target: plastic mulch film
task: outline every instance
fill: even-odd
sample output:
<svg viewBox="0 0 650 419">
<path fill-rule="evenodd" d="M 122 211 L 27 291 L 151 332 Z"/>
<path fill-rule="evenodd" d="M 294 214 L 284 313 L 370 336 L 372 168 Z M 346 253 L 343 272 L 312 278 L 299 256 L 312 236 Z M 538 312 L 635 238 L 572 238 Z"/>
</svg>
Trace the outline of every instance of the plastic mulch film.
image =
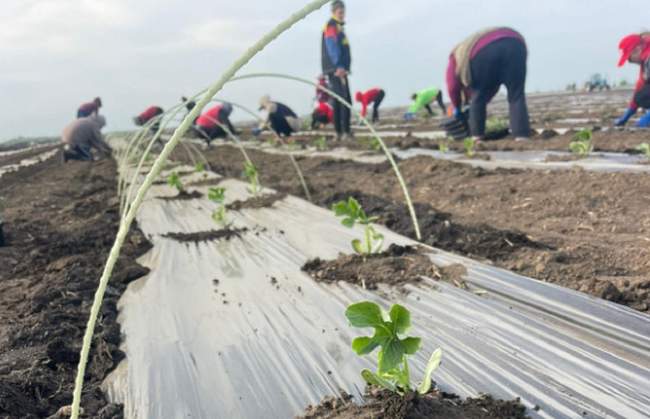
<svg viewBox="0 0 650 419">
<path fill-rule="evenodd" d="M 0 178 L 6 173 L 18 170 L 23 167 L 25 167 L 33 165 L 49 159 L 56 155 L 59 150 L 58 148 L 41 153 L 42 154 L 23 159 L 19 163 L 2 166 L 0 166 Z M 23 149 L 19 152 L 24 152 L 27 150 Z"/>
<path fill-rule="evenodd" d="M 302 412 L 306 406 L 345 389 L 360 401 L 364 385 L 358 372 L 372 363 L 355 355 L 349 345 L 358 332 L 349 327 L 343 313 L 348 304 L 368 299 L 384 305 L 400 303 L 412 310 L 413 335 L 423 336 L 424 348 L 413 360 L 413 377 L 420 377 L 427 357 L 437 346 L 443 348 L 443 363 L 433 378 L 443 390 L 470 397 L 484 392 L 505 399 L 520 397 L 532 417 L 605 417 L 644 418 L 650 406 L 650 318 L 630 309 L 430 248 L 433 261 L 441 266 L 457 263 L 466 266 L 468 290 L 427 278 L 418 286 L 407 285 L 408 294 L 385 286 L 373 292 L 344 283 L 336 285 L 318 284 L 300 269 L 309 258 L 330 259 L 351 251 L 350 240 L 359 236 L 362 231 L 344 228 L 330 212 L 290 196 L 276 202 L 271 207 L 227 212 L 232 229 L 247 229 L 239 237 L 189 244 L 162 237 L 168 233 L 193 233 L 219 229 L 210 216 L 216 205 L 205 198 L 190 200 L 160 200 L 177 193 L 165 185 L 154 185 L 138 216 L 138 224 L 154 245 L 141 262 L 152 270 L 149 275 L 131 284 L 120 301 L 120 319 L 127 358 L 104 383 L 110 400 L 125 404 L 126 418 L 290 418 Z M 248 199 L 247 185 L 236 180 L 221 180 L 211 174 L 215 184 L 225 188 L 228 201 Z M 389 243 L 412 244 L 410 240 L 377 226 Z M 205 180 L 205 175 L 196 173 L 182 178 L 187 186 L 194 180 Z M 207 193 L 208 186 L 187 189 Z"/>
</svg>

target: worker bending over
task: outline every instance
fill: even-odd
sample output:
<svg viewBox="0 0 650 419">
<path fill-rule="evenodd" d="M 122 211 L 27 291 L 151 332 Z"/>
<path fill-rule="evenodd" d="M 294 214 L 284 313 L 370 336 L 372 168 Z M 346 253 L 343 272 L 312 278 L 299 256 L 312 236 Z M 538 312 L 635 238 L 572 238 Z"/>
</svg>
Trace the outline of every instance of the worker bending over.
<svg viewBox="0 0 650 419">
<path fill-rule="evenodd" d="M 93 101 L 82 104 L 78 109 L 77 114 L 77 118 L 81 118 L 88 117 L 94 114 L 98 114 L 99 110 L 102 106 L 102 102 L 100 98 L 96 97 Z"/>
<path fill-rule="evenodd" d="M 635 87 L 633 97 L 625 114 L 615 122 L 617 126 L 624 126 L 628 121 L 637 111 L 640 106 L 647 112 L 637 123 L 637 127 L 645 128 L 650 127 L 650 32 L 646 32 L 641 34 L 635 34 L 629 35 L 622 39 L 619 45 L 622 54 L 618 66 L 622 66 L 627 62 L 640 65 L 640 71 L 639 77 Z"/>
<path fill-rule="evenodd" d="M 227 103 L 217 104 L 199 116 L 194 123 L 194 130 L 205 140 L 207 145 L 210 146 L 210 142 L 217 138 L 226 138 L 229 134 L 236 135 L 238 133 L 231 123 L 229 118 L 233 110 L 232 104 Z"/>
<path fill-rule="evenodd" d="M 273 101 L 271 99 L 267 94 L 260 99 L 260 111 L 265 111 L 266 115 L 260 127 L 253 131 L 254 135 L 259 135 L 263 129 L 270 127 L 274 132 L 280 136 L 289 137 L 294 133 L 300 131 L 301 126 L 301 122 L 297 115 L 287 106 L 279 102 Z"/>
<path fill-rule="evenodd" d="M 461 42 L 451 53 L 446 76 L 450 99 L 455 109 L 454 116 L 458 119 L 465 119 L 462 107 L 469 102 L 469 124 L 470 134 L 477 140 L 483 139 L 486 125 L 487 105 L 498 92 L 501 85 L 506 85 L 509 108 L 510 130 L 517 140 L 527 140 L 530 136 L 530 125 L 525 93 L 525 87 L 527 68 L 527 48 L 523 36 L 513 29 L 503 27 L 486 29 L 478 32 Z"/>
<path fill-rule="evenodd" d="M 362 108 L 361 115 L 364 119 L 366 117 L 368 105 L 372 103 L 373 105 L 372 122 L 375 123 L 379 121 L 379 113 L 378 109 L 382 102 L 385 97 L 385 90 L 378 88 L 373 88 L 364 92 L 357 91 L 355 97 L 357 102 L 361 103 Z"/>
<path fill-rule="evenodd" d="M 411 120 L 415 118 L 417 114 L 423 109 L 427 110 L 429 116 L 435 116 L 430 104 L 436 101 L 444 114 L 446 114 L 446 107 L 443 101 L 442 91 L 435 87 L 430 87 L 412 95 L 411 98 L 413 102 L 404 116 L 405 120 Z"/>
<path fill-rule="evenodd" d="M 91 161 L 95 159 L 92 152 L 93 148 L 106 157 L 111 154 L 111 148 L 104 140 L 100 130 L 106 125 L 105 118 L 101 115 L 94 114 L 88 117 L 77 119 L 64 128 L 61 139 L 63 144 L 63 161 L 74 160 Z"/>
<path fill-rule="evenodd" d="M 158 106 L 151 106 L 137 116 L 133 118 L 133 120 L 136 126 L 142 126 L 146 124 L 155 118 L 164 113 L 163 109 Z M 159 121 L 155 122 L 151 127 L 154 131 L 159 129 Z"/>
<path fill-rule="evenodd" d="M 319 102 L 312 114 L 312 120 L 311 125 L 312 129 L 318 129 L 327 125 L 333 122 L 334 115 L 332 106 L 326 102 Z"/>
</svg>

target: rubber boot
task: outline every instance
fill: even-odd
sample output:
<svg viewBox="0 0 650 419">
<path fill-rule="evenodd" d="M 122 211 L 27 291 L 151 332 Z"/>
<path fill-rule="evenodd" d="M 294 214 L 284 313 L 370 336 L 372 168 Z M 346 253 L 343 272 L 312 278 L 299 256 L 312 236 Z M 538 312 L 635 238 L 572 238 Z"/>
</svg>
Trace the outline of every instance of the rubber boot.
<svg viewBox="0 0 650 419">
<path fill-rule="evenodd" d="M 0 247 L 6 246 L 5 245 L 5 240 L 3 230 L 3 223 L 0 222 Z"/>
<path fill-rule="evenodd" d="M 644 116 L 640 118 L 636 125 L 638 127 L 642 128 L 646 128 L 650 127 L 650 111 L 648 111 Z"/>
</svg>

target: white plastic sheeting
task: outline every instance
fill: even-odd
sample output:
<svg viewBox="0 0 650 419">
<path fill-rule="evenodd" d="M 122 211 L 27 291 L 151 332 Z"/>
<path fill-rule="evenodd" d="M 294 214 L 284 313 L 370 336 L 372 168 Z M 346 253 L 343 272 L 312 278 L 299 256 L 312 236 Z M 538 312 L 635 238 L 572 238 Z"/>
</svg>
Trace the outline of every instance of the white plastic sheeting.
<svg viewBox="0 0 650 419">
<path fill-rule="evenodd" d="M 24 167 L 30 166 L 41 162 L 53 157 L 58 151 L 58 149 L 53 149 L 35 156 L 30 157 L 22 160 L 19 163 L 2 166 L 0 166 L 0 178 L 6 173 L 14 171 Z M 26 150 L 21 150 L 22 153 Z"/>
<path fill-rule="evenodd" d="M 388 288 L 373 293 L 345 283 L 334 285 L 319 285 L 299 269 L 310 257 L 335 258 L 341 252 L 350 252 L 350 240 L 361 233 L 346 228 L 328 211 L 291 196 L 276 203 L 272 208 L 248 209 L 227 214 L 234 227 L 249 228 L 240 238 L 186 245 L 161 236 L 170 232 L 199 232 L 218 228 L 209 215 L 216 205 L 205 199 L 186 201 L 165 201 L 154 198 L 176 194 L 167 186 L 153 186 L 138 216 L 139 225 L 155 246 L 141 261 L 152 270 L 148 276 L 131 284 L 119 303 L 127 358 L 104 384 L 111 400 L 124 403 L 126 418 L 289 418 L 301 412 L 306 406 L 343 389 L 359 396 L 364 386 L 358 372 L 370 363 L 354 355 L 349 344 L 358 331 L 349 327 L 343 313 L 348 304 L 369 298 L 387 307 L 391 302 L 404 304 L 413 312 L 414 334 L 423 338 L 425 349 L 414 358 L 413 377 L 420 378 L 427 356 L 437 347 L 443 347 L 443 364 L 433 377 L 444 390 L 470 397 L 484 391 L 502 398 L 520 397 L 527 407 L 539 406 L 541 410 L 528 412 L 535 418 L 596 417 L 643 418 L 650 412 L 650 318 L 635 311 L 563 288 L 539 282 L 431 248 L 432 260 L 441 265 L 459 262 L 467 267 L 470 292 L 427 279 L 419 286 L 408 286 L 408 295 Z M 221 181 L 229 201 L 249 198 L 245 184 L 236 180 Z M 409 244 L 413 242 L 379 227 L 389 243 Z M 183 179 L 186 184 L 202 177 L 196 173 Z"/>
</svg>

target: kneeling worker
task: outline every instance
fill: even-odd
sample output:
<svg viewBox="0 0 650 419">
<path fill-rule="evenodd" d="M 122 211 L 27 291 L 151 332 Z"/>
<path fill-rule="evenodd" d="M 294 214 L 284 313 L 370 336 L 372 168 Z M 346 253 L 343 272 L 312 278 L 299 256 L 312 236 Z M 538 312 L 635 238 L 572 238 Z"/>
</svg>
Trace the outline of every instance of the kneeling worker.
<svg viewBox="0 0 650 419">
<path fill-rule="evenodd" d="M 313 130 L 323 127 L 333 122 L 334 114 L 332 106 L 327 102 L 319 102 L 318 105 L 312 114 L 312 121 L 311 126 Z"/>
<path fill-rule="evenodd" d="M 294 133 L 300 131 L 301 127 L 301 122 L 295 112 L 285 105 L 279 102 L 272 101 L 267 94 L 260 99 L 260 111 L 264 110 L 268 115 L 258 129 L 254 130 L 254 135 L 259 135 L 264 128 L 268 126 L 277 134 L 280 136 L 289 137 Z"/>
<path fill-rule="evenodd" d="M 75 160 L 90 161 L 95 160 L 91 150 L 95 149 L 100 153 L 106 156 L 111 155 L 111 148 L 104 140 L 100 130 L 106 125 L 105 118 L 101 115 L 92 115 L 92 116 L 78 119 L 69 124 L 62 132 L 62 142 L 64 146 L 63 155 L 64 162 L 68 160 Z"/>
<path fill-rule="evenodd" d="M 637 122 L 636 126 L 644 128 L 650 127 L 650 31 L 645 33 L 629 35 L 622 39 L 619 45 L 622 54 L 619 63 L 619 67 L 624 65 L 627 62 L 640 65 L 640 72 L 633 96 L 632 100 L 625 114 L 616 121 L 616 126 L 624 126 L 628 121 L 637 111 L 639 107 L 646 109 L 646 114 Z"/>
<path fill-rule="evenodd" d="M 454 117 L 459 120 L 464 120 L 463 105 L 469 102 L 469 133 L 477 140 L 483 139 L 486 127 L 487 105 L 498 92 L 501 85 L 506 85 L 509 108 L 510 129 L 516 140 L 529 140 L 531 131 L 525 93 L 525 87 L 527 68 L 527 48 L 523 36 L 513 29 L 503 27 L 483 30 L 474 34 L 459 44 L 450 54 L 446 77 L 450 99 L 455 108 Z"/>
</svg>

